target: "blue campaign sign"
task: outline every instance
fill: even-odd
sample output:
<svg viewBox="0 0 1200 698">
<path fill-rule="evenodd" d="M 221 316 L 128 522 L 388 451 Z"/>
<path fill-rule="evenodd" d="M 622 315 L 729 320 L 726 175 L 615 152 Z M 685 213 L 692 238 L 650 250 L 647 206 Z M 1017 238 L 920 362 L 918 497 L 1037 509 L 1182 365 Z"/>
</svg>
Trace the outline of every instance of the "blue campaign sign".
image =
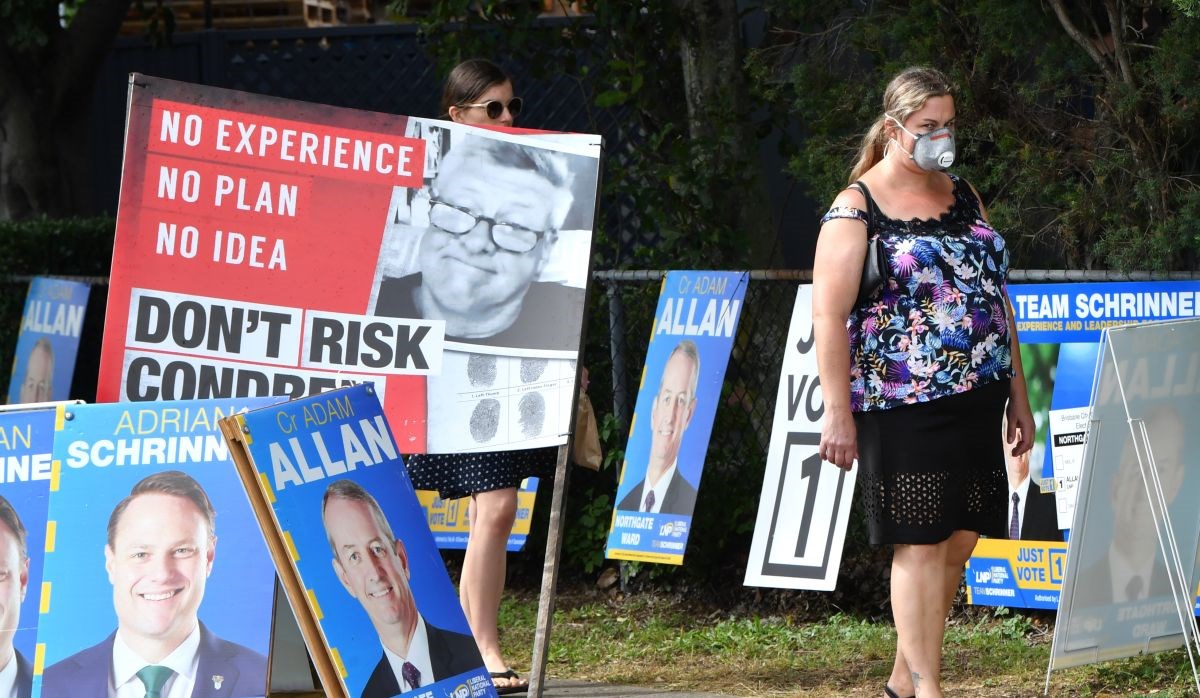
<svg viewBox="0 0 1200 698">
<path fill-rule="evenodd" d="M 1098 342 L 1103 328 L 1151 321 L 1195 317 L 1200 315 L 1200 281 L 1148 281 L 1142 282 L 1063 283 L 1057 284 L 1011 284 L 1007 289 L 1014 308 L 1018 333 L 1023 343 Z"/>
<path fill-rule="evenodd" d="M 51 471 L 55 413 L 54 409 L 35 410 L 0 413 L 0 547 L 0 579 L 9 580 L 0 584 L 0 613 L 4 614 L 4 629 L 15 629 L 12 641 L 18 668 L 16 678 L 17 695 L 28 695 L 32 682 L 32 664 L 35 654 L 47 519 L 47 501 Z"/>
<path fill-rule="evenodd" d="M 195 644 L 196 689 L 206 686 L 229 696 L 262 696 L 266 690 L 275 571 L 217 422 L 237 412 L 279 401 L 279 397 L 176 402 L 66 406 L 54 432 L 54 468 L 50 483 L 49 518 L 35 676 L 40 678 L 42 696 L 106 695 L 114 660 L 153 664 Z M 113 680 L 120 683 L 138 678 L 124 675 Z"/>
<path fill-rule="evenodd" d="M 1200 315 L 1200 281 L 1150 281 L 1146 282 L 1013 284 L 1008 287 L 1021 344 L 1021 357 L 1036 428 L 1034 447 L 1024 467 L 1030 480 L 1018 517 L 1021 541 L 981 541 L 967 567 L 970 603 L 1016 607 L 1057 608 L 1062 574 L 1051 574 L 1050 567 L 1042 577 L 1021 558 L 1039 545 L 1049 546 L 1041 560 L 1061 565 L 1064 556 L 1055 552 L 1070 535 L 1068 528 L 1073 512 L 1102 329 L 1109 327 Z M 1160 382 L 1165 385 L 1189 381 L 1187 365 L 1170 365 Z M 1010 498 L 1014 490 L 1014 459 L 1009 459 Z"/>
<path fill-rule="evenodd" d="M 735 337 L 749 275 L 745 272 L 671 271 L 663 282 L 642 378 L 606 550 L 607 558 L 682 564 L 694 508 L 726 366 Z"/>
<path fill-rule="evenodd" d="M 1048 609 L 1057 609 L 1065 565 L 1066 543 L 981 539 L 968 563 L 966 571 L 966 586 L 969 603 L 980 605 Z"/>
<path fill-rule="evenodd" d="M 57 279 L 36 277 L 31 282 L 24 310 L 14 358 L 8 396 L 9 404 L 68 400 L 90 287 L 86 284 Z"/>
<path fill-rule="evenodd" d="M 312 618 L 320 627 L 326 648 L 350 696 L 490 696 L 496 693 L 473 638 L 376 395 L 371 385 L 359 385 L 251 412 L 240 419 L 246 447 L 271 502 L 280 537 L 290 549 L 291 558 L 280 563 L 292 565 L 304 589 L 305 606 L 293 609 Z M 403 665 L 409 662 L 419 674 L 415 688 L 409 688 Z"/>
</svg>

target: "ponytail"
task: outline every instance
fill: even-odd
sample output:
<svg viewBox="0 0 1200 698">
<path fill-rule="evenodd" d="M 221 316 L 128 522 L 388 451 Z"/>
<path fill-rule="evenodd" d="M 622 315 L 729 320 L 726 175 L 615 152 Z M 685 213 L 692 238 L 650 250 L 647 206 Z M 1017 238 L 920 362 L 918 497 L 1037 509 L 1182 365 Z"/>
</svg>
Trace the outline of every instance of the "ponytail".
<svg viewBox="0 0 1200 698">
<path fill-rule="evenodd" d="M 884 129 L 885 119 L 880 117 L 871 127 L 863 138 L 858 159 L 851 172 L 849 179 L 849 184 L 856 181 L 882 159 L 886 139 Z"/>
</svg>

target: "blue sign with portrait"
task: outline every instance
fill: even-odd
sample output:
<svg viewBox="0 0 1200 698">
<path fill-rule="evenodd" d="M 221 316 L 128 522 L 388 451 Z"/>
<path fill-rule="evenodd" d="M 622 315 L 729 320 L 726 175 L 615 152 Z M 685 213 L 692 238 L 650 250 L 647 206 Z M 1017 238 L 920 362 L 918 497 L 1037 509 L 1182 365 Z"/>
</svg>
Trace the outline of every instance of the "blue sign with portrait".
<svg viewBox="0 0 1200 698">
<path fill-rule="evenodd" d="M 11 641 L 17 668 L 15 680 L 18 695 L 29 692 L 32 681 L 32 664 L 35 654 L 45 541 L 55 415 L 54 408 L 0 413 L 0 549 L 0 628 L 15 629 Z M 0 646 L 0 653 L 8 654 L 9 647 Z"/>
<path fill-rule="evenodd" d="M 69 400 L 71 386 L 90 288 L 87 284 L 58 279 L 35 277 L 30 283 L 14 357 L 8 396 L 8 404 Z"/>
<path fill-rule="evenodd" d="M 271 503 L 278 530 L 266 532 L 286 542 L 290 557 L 276 562 L 293 567 L 305 592 L 302 606 L 293 610 L 319 624 L 325 647 L 309 647 L 313 654 L 326 651 L 351 696 L 493 696 L 494 690 L 372 385 L 364 384 L 250 412 L 239 418 L 241 437 Z"/>
<path fill-rule="evenodd" d="M 266 693 L 275 570 L 218 426 L 219 420 L 241 411 L 277 402 L 279 397 L 151 403 L 64 406 L 54 432 L 54 467 L 51 475 L 44 579 L 34 676 L 40 679 L 41 696 L 107 695 L 109 683 L 146 690 L 136 672 L 150 664 L 173 667 L 163 694 L 179 681 L 190 681 L 198 696 L 208 690 L 227 696 L 260 696 Z"/>
<path fill-rule="evenodd" d="M 674 271 L 668 273 L 662 286 L 629 439 L 606 554 L 608 558 L 682 564 L 713 423 L 728 360 L 736 334 L 749 274 L 744 272 Z"/>
<path fill-rule="evenodd" d="M 1020 541 L 982 540 L 967 565 L 968 599 L 973 604 L 1052 609 L 1058 606 L 1065 559 L 1063 541 L 1070 538 L 1069 525 L 1072 521 L 1103 329 L 1127 325 L 1200 316 L 1200 281 L 1147 281 L 1086 283 L 1010 284 L 1008 290 L 1020 341 L 1022 366 L 1036 430 L 1034 444 L 1022 473 L 1014 469 L 1016 460 L 1009 458 L 1009 498 L 1020 475 L 1030 481 L 1015 517 Z M 1166 361 L 1152 383 L 1142 386 L 1146 390 L 1194 383 L 1195 363 Z"/>
</svg>

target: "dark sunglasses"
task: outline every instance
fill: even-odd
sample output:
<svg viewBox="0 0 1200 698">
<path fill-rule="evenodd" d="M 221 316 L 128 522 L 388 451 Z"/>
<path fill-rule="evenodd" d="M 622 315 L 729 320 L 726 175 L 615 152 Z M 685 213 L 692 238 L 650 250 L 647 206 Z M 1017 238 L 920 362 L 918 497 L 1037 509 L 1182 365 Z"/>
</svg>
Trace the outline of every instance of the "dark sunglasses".
<svg viewBox="0 0 1200 698">
<path fill-rule="evenodd" d="M 457 105 L 462 108 L 485 108 L 487 117 L 494 120 L 499 118 L 503 113 L 505 106 L 500 100 L 491 100 L 490 101 L 478 103 L 465 103 Z M 523 105 L 523 99 L 520 97 L 515 97 L 508 102 L 507 107 L 509 112 L 514 119 L 521 113 Z"/>
</svg>

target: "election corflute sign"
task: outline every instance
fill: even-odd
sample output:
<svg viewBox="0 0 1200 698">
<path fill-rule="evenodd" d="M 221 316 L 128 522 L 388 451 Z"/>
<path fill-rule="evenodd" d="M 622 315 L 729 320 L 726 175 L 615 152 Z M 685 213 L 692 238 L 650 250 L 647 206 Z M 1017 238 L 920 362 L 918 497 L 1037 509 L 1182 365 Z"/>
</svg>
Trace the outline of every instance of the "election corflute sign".
<svg viewBox="0 0 1200 698">
<path fill-rule="evenodd" d="M 1 412 L 0 417 L 0 560 L 0 586 L 6 590 L 1 604 L 5 623 L 3 629 L 9 632 L 7 643 L 0 637 L 0 651 L 12 653 L 15 670 L 13 686 L 17 696 L 29 696 L 33 680 L 32 663 L 34 659 L 42 584 L 43 559 L 47 524 L 47 510 L 52 461 L 52 448 L 56 417 L 61 420 L 65 406 L 57 408 Z"/>
<path fill-rule="evenodd" d="M 514 449 L 564 444 L 573 414 L 574 362 L 579 348 L 599 171 L 600 138 L 582 134 L 517 134 L 410 117 L 341 109 L 133 75 L 130 83 L 124 165 L 97 398 L 101 402 L 279 395 L 294 398 L 363 382 L 373 382 L 403 453 Z"/>
<path fill-rule="evenodd" d="M 398 448 L 372 386 L 366 383 L 230 417 L 220 423 L 299 625 L 327 695 L 372 698 L 398 695 L 467 698 L 496 695 L 399 453 Z"/>
<path fill-rule="evenodd" d="M 1021 344 L 1021 361 L 1035 425 L 1035 439 L 1031 451 L 1021 457 L 1006 456 L 1008 488 L 1005 494 L 1010 540 L 980 541 L 967 566 L 967 601 L 972 604 L 1054 609 L 1059 606 L 1066 553 L 1065 541 L 1073 518 L 1089 427 L 1093 385 L 1102 331 L 1110 328 L 1200 316 L 1200 281 L 1148 281 L 1140 282 L 1010 284 L 1009 291 Z M 1124 387 L 1131 397 L 1143 398 L 1186 393 L 1200 371 L 1200 362 L 1195 354 L 1165 357 L 1132 374 L 1134 380 Z"/>
<path fill-rule="evenodd" d="M 90 289 L 90 285 L 66 280 L 41 277 L 35 277 L 30 284 L 14 356 L 8 399 L 8 404 L 69 400 L 71 387 Z"/>
<path fill-rule="evenodd" d="M 437 491 L 417 490 L 416 494 L 422 506 L 439 549 L 455 549 L 462 550 L 466 548 L 470 532 L 469 515 L 470 496 L 447 500 L 440 497 Z M 536 500 L 539 478 L 530 477 L 523 480 L 517 490 L 517 510 L 513 525 L 510 531 L 506 547 L 509 552 L 517 552 L 524 548 L 531 528 L 532 514 Z"/>
<path fill-rule="evenodd" d="M 627 447 L 605 554 L 608 558 L 682 564 L 712 428 L 728 360 L 736 334 L 749 274 L 745 272 L 671 271 L 663 281 Z"/>
<path fill-rule="evenodd" d="M 748 585 L 831 591 L 836 585 L 858 470 L 847 471 L 821 459 L 818 451 L 824 408 L 817 365 L 812 313 L 812 286 L 804 283 L 798 287 L 786 341 L 765 472 L 744 584 Z"/>
<path fill-rule="evenodd" d="M 274 568 L 218 427 L 218 420 L 242 410 L 279 401 L 278 397 L 64 406 L 55 424 L 44 569 L 34 675 L 44 698 L 108 695 L 112 686 L 141 695 L 148 684 L 136 674 L 148 665 L 168 666 L 172 674 L 159 677 L 164 696 L 182 682 L 187 695 L 246 697 L 266 694 L 275 580 Z"/>
</svg>

